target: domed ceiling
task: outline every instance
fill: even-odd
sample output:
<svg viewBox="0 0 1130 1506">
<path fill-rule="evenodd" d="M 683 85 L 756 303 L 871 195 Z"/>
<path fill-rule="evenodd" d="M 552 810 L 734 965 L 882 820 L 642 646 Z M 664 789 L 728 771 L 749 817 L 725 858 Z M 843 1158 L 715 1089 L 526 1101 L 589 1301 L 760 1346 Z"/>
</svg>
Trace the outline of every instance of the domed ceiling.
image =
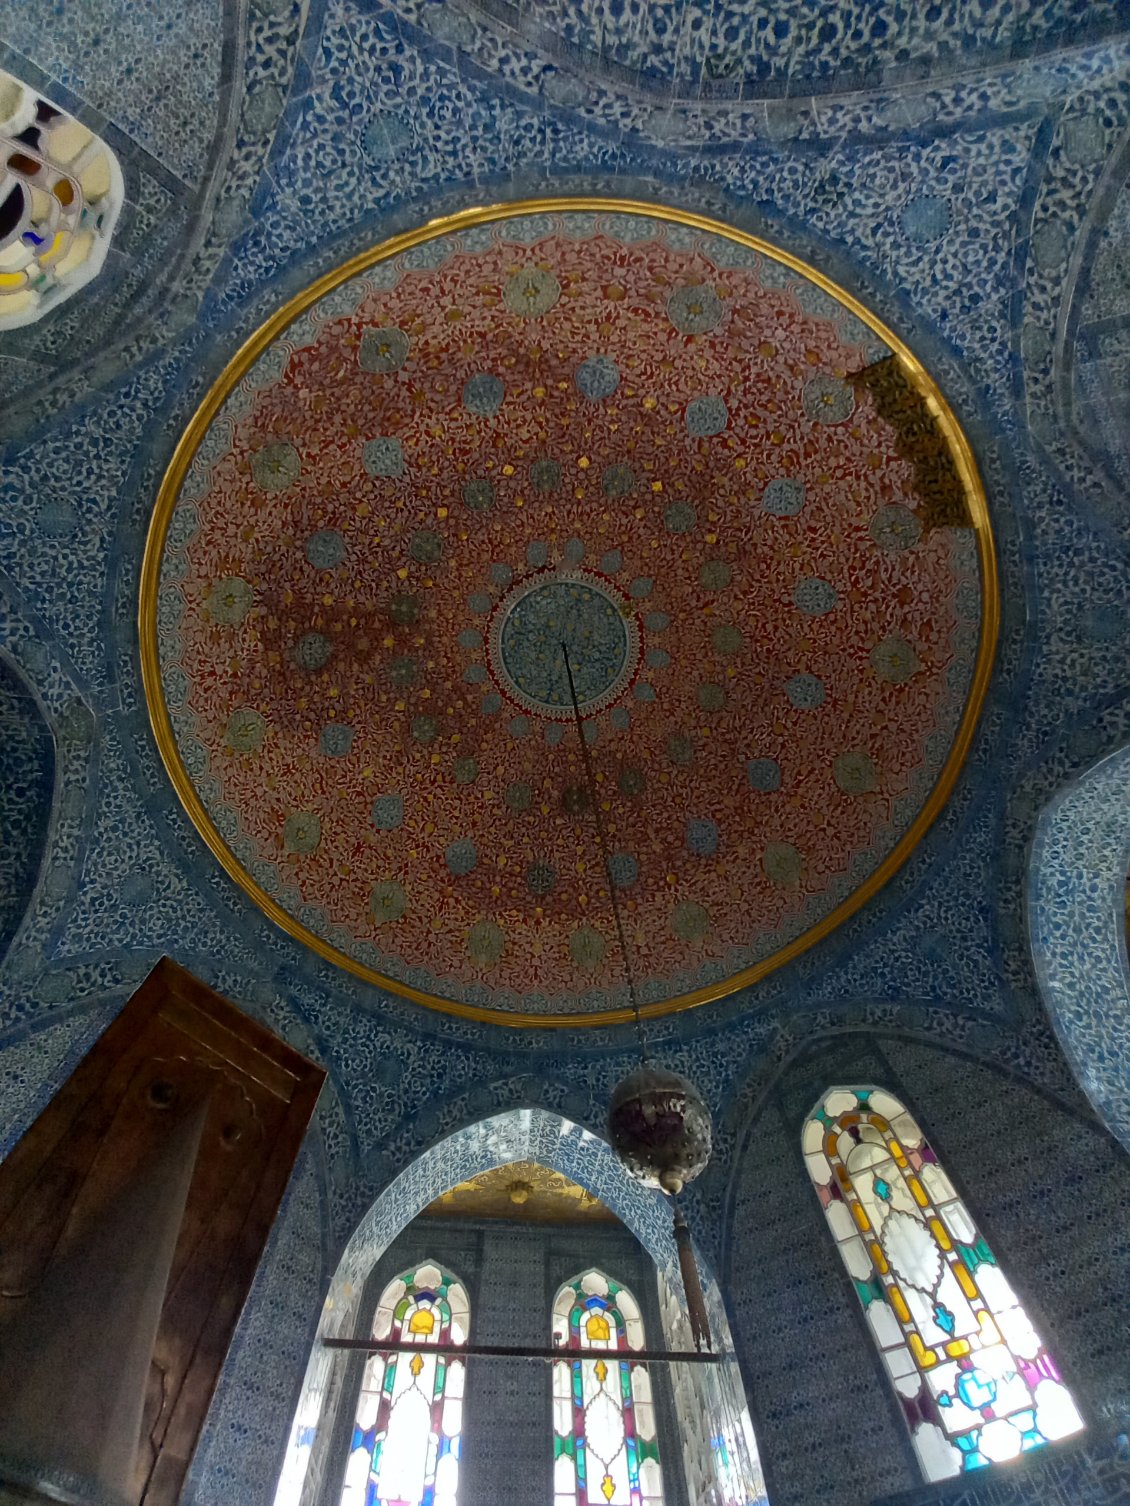
<svg viewBox="0 0 1130 1506">
<path fill-rule="evenodd" d="M 597 1023 L 625 1016 L 624 978 L 570 701 L 562 643 L 569 651 L 639 993 L 653 1013 L 715 998 L 761 976 L 853 912 L 903 860 L 947 795 L 967 745 L 989 668 L 996 622 L 992 546 L 981 492 L 965 444 L 937 391 L 896 339 L 818 277 L 746 237 L 690 215 L 561 203 L 472 212 L 398 239 L 324 279 L 271 320 L 222 376 L 179 448 L 158 501 L 142 581 L 143 665 L 157 739 L 183 803 L 227 869 L 276 921 L 339 964 L 429 1005 L 513 1023 Z"/>
</svg>

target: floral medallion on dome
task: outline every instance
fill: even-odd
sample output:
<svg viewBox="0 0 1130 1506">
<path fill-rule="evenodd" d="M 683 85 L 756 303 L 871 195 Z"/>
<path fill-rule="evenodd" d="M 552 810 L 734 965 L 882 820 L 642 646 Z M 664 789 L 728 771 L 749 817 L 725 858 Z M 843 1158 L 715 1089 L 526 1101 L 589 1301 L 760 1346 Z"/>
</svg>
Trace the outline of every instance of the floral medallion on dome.
<svg viewBox="0 0 1130 1506">
<path fill-rule="evenodd" d="M 614 586 L 587 571 L 568 569 L 539 571 L 520 580 L 497 605 L 490 630 L 490 667 L 499 688 L 525 710 L 558 720 L 574 719 L 569 680 L 570 669 L 580 711 L 588 717 L 612 704 L 630 683 L 639 664 L 640 630 L 628 601 Z"/>
<path fill-rule="evenodd" d="M 339 964 L 427 1004 L 503 1021 L 593 1023 L 624 1016 L 623 972 L 607 890 L 617 889 L 644 1008 L 657 1012 L 716 997 L 755 979 L 850 914 L 899 866 L 951 787 L 991 662 L 995 580 L 984 502 L 963 441 L 936 390 L 895 339 L 827 283 L 724 226 L 596 204 L 585 214 L 545 205 L 459 216 L 374 250 L 367 269 L 331 274 L 255 361 L 238 356 L 209 397 L 195 450 L 179 451 L 161 493 L 142 585 L 143 668 L 158 741 L 181 798 L 225 867 L 281 925 Z M 605 870 L 597 848 L 585 761 L 591 759 L 610 856 Z M 930 508 L 939 466 L 965 507 Z M 573 726 L 566 651 L 581 715 L 584 749 Z M 894 363 L 898 382 L 870 379 Z"/>
</svg>

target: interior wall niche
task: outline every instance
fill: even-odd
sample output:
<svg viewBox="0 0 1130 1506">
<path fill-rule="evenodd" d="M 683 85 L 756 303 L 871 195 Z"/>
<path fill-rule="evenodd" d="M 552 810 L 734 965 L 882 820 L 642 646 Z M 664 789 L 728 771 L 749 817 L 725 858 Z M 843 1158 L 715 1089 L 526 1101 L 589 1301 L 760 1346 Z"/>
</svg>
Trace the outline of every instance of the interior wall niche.
<svg viewBox="0 0 1130 1506">
<path fill-rule="evenodd" d="M 358 1311 L 355 1337 L 369 1336 L 380 1294 L 395 1276 L 430 1259 L 464 1283 L 470 1300 L 470 1336 L 473 1343 L 548 1346 L 553 1292 L 563 1281 L 595 1265 L 637 1294 L 648 1339 L 661 1346 L 662 1323 L 654 1263 L 629 1231 L 612 1224 L 582 1228 L 525 1226 L 503 1221 L 425 1217 L 414 1220 L 382 1255 L 365 1286 Z M 550 1503 L 554 1498 L 554 1425 L 549 1368 L 539 1363 L 468 1359 L 458 1500 L 464 1506 L 513 1498 L 515 1481 L 522 1480 L 526 1499 Z M 326 1479 L 318 1496 L 303 1496 L 321 1506 L 340 1506 L 342 1477 L 364 1365 L 362 1356 L 349 1355 L 345 1364 L 344 1401 L 333 1430 Z M 688 1506 L 678 1449 L 669 1444 L 679 1436 L 669 1385 L 657 1367 L 652 1377 L 658 1405 L 665 1506 Z"/>
<path fill-rule="evenodd" d="M 603 1140 L 549 1110 L 522 1108 L 465 1125 L 411 1162 L 380 1194 L 354 1232 L 341 1255 L 325 1301 L 300 1392 L 273 1500 L 275 1506 L 337 1506 L 332 1493 L 333 1435 L 343 1412 L 355 1408 L 356 1396 L 349 1396 L 339 1352 L 325 1347 L 320 1339 L 353 1337 L 359 1330 L 362 1293 L 389 1246 L 424 1208 L 455 1186 L 492 1169 L 516 1162 L 531 1162 L 567 1177 L 607 1206 L 649 1256 L 659 1298 L 657 1327 L 647 1326 L 667 1349 L 691 1347 L 666 1199 L 633 1181 Z M 738 1367 L 731 1357 L 718 1366 L 689 1365 L 672 1391 L 684 1475 L 698 1499 L 726 1506 L 765 1506 L 762 1476 Z M 216 1446 L 216 1464 L 196 1474 L 194 1500 L 203 1503 L 218 1497 L 218 1469 L 223 1466 L 225 1499 L 238 1489 L 241 1502 L 262 1506 L 271 1499 L 260 1476 L 222 1461 L 225 1450 Z M 722 1354 L 733 1354 L 727 1314 L 716 1280 L 699 1260 L 715 1345 Z M 269 1374 L 272 1357 L 264 1344 L 259 1353 L 241 1353 L 240 1369 L 249 1377 Z M 223 1435 L 230 1420 L 227 1413 L 210 1418 L 211 1434 Z M 543 1333 L 547 1333 L 555 1287 L 544 1294 Z M 592 1262 L 580 1254 L 561 1275 L 562 1281 Z"/>
<path fill-rule="evenodd" d="M 826 1506 L 828 1480 L 836 1480 L 838 1506 L 862 1506 L 909 1491 L 915 1500 L 945 1500 L 948 1485 L 925 1486 L 900 1411 L 856 1292 L 835 1247 L 803 1160 L 801 1133 L 806 1119 L 828 1088 L 845 1082 L 884 1088 L 906 1104 L 922 1126 L 1060 1367 L 1088 1426 L 1081 1443 L 1111 1454 L 1130 1397 L 1130 1360 L 1125 1347 L 1125 1292 L 1130 1281 L 1130 1255 L 1124 1233 L 1130 1201 L 1130 1161 L 1096 1120 L 986 1066 L 934 1046 L 861 1032 L 816 1042 L 785 1068 L 746 1131 L 732 1183 L 722 1287 L 729 1296 L 735 1340 L 750 1391 L 770 1501 L 776 1506 Z M 972 1502 L 994 1482 L 991 1466 L 960 1481 Z M 1043 1449 L 1049 1459 L 1077 1446 L 1066 1441 Z"/>
<path fill-rule="evenodd" d="M 55 748 L 52 730 L 32 690 L 8 660 L 0 654 L 0 965 L 6 956 L 30 902 L 42 864 L 49 831 L 55 784 Z"/>
</svg>

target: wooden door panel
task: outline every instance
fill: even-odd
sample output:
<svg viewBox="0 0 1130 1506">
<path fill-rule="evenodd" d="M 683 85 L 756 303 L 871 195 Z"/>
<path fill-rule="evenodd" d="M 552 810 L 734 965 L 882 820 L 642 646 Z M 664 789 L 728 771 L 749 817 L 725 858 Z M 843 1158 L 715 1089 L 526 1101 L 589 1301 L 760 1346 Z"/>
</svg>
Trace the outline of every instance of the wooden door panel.
<svg viewBox="0 0 1130 1506">
<path fill-rule="evenodd" d="M 0 1167 L 0 1323 L 33 1294 L 50 1261 L 77 1244 L 91 1221 L 130 1180 L 176 1117 L 205 1100 L 207 1114 L 175 1250 L 153 1355 L 134 1484 L 137 1506 L 175 1506 L 229 1345 L 326 1074 L 169 960 L 163 959 Z"/>
</svg>

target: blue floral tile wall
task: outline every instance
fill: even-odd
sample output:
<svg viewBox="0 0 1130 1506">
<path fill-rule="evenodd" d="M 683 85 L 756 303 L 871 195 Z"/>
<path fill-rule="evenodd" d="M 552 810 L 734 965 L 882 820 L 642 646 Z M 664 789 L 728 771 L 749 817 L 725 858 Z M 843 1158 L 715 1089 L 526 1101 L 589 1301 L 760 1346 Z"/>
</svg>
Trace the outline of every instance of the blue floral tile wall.
<svg viewBox="0 0 1130 1506">
<path fill-rule="evenodd" d="M 918 1491 L 913 1462 L 800 1165 L 796 1128 L 828 1076 L 893 1074 L 1042 1316 L 1090 1420 L 1080 1491 L 1091 1489 L 1128 1392 L 1117 1296 L 1125 1291 L 1126 1159 L 1087 1104 L 1126 1136 L 1126 958 L 1118 907 L 1127 865 L 1128 674 L 1126 197 L 1130 46 L 1125 8 L 1110 0 L 912 7 L 854 2 L 780 7 L 484 0 L 272 0 L 140 7 L 104 1 L 15 12 L 0 28 L 0 64 L 90 123 L 122 161 L 127 198 L 105 273 L 49 320 L 0 336 L 0 945 L 0 1148 L 24 1130 L 157 958 L 167 952 L 329 1069 L 318 1114 L 229 1359 L 185 1499 L 197 1506 L 268 1506 L 318 1325 L 341 1259 L 357 1275 L 428 1199 L 501 1156 L 527 1154 L 592 1183 L 663 1266 L 671 1258 L 666 1210 L 616 1182 L 601 1136 L 607 1095 L 635 1058 L 624 1027 L 526 1031 L 437 1016 L 345 973 L 278 930 L 227 880 L 171 792 L 152 739 L 141 690 L 136 625 L 139 564 L 157 487 L 179 436 L 220 370 L 265 318 L 316 277 L 391 235 L 476 204 L 560 194 L 633 197 L 721 218 L 819 267 L 895 329 L 935 378 L 968 434 L 989 498 L 1001 584 L 1001 632 L 984 710 L 951 799 L 895 879 L 814 948 L 731 999 L 654 1023 L 652 1054 L 697 1081 L 715 1115 L 714 1161 L 686 1201 L 698 1248 L 730 1313 L 776 1506 L 816 1506 L 828 1478 L 842 1482 L 844 1506 Z M 781 764 L 752 749 L 742 765 L 743 799 L 778 792 Z M 361 454 L 369 482 L 391 482 L 404 453 L 382 442 Z M 698 810 L 680 838 L 706 861 L 721 824 Z M 782 474 L 766 505 L 783 526 L 805 506 Z M 708 443 L 720 411 L 679 416 L 681 442 Z M 643 567 L 624 579 L 640 612 L 662 612 Z M 799 608 L 819 632 L 828 602 L 816 572 Z M 683 539 L 695 520 L 668 499 L 664 537 Z M 865 1399 L 834 1406 L 814 1442 L 813 1397 Z M 674 304 L 691 340 L 709 305 Z M 624 476 L 601 478 L 609 506 L 627 505 Z M 815 1038 L 828 1043 L 818 1063 L 785 1068 Z M 325 761 L 350 755 L 336 733 L 317 745 Z M 399 814 L 372 796 L 374 835 Z M 491 391 L 467 393 L 488 425 Z M 632 867 L 618 861 L 613 878 L 631 896 Z M 586 371 L 590 404 L 610 372 Z M 516 1113 L 522 1133 L 481 1127 Z M 866 786 L 866 764 L 841 772 Z"/>
<path fill-rule="evenodd" d="M 1130 1061 L 1127 1057 L 1125 1021 L 1130 1015 L 1130 966 L 1127 955 L 1127 897 L 1130 868 L 1130 752 L 1124 750 L 1105 759 L 1062 789 L 1040 817 L 1030 859 L 1028 910 L 1031 942 L 1037 976 L 1059 1038 L 1084 1091 L 1115 1135 L 1130 1149 Z"/>
<path fill-rule="evenodd" d="M 0 658 L 0 961 L 11 946 L 24 914 L 31 903 L 39 872 L 53 798 L 55 759 L 51 729 L 27 684 L 22 681 L 9 663 Z"/>
</svg>

